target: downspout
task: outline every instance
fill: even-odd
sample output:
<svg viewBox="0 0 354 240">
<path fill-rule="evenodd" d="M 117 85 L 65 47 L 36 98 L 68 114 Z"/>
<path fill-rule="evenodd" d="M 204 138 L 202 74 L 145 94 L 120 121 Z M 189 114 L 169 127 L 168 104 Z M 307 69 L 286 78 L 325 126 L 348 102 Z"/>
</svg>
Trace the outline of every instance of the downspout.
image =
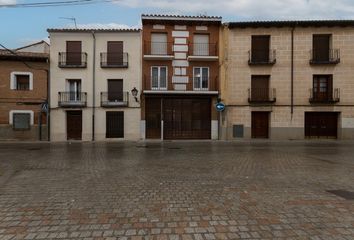
<svg viewBox="0 0 354 240">
<path fill-rule="evenodd" d="M 95 141 L 95 72 L 96 48 L 96 42 L 95 31 L 92 31 L 93 43 L 93 62 L 92 69 L 93 67 L 92 74 L 92 83 L 93 81 L 92 88 L 92 141 Z"/>
<path fill-rule="evenodd" d="M 294 34 L 295 26 L 293 26 L 291 30 L 291 119 L 293 118 L 294 108 Z"/>
<path fill-rule="evenodd" d="M 46 117 L 48 118 L 46 118 L 47 124 L 47 132 L 48 136 L 47 137 L 48 141 L 50 141 L 50 105 L 51 107 L 50 100 L 51 99 L 50 96 L 51 96 L 50 89 L 50 70 L 48 69 L 46 70 L 47 78 L 47 107 L 48 105 Z"/>
</svg>

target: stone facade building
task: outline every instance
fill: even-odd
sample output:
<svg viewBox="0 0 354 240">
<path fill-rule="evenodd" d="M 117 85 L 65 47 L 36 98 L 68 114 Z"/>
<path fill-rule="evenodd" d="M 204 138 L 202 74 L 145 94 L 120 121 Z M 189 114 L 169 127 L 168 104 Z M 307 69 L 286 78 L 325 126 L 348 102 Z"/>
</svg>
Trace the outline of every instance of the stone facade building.
<svg viewBox="0 0 354 240">
<path fill-rule="evenodd" d="M 48 62 L 49 55 L 45 53 L 33 52 L 21 52 L 5 50 L 0 50 L 0 140 L 25 140 L 29 141 L 38 140 L 46 140 L 48 136 L 47 131 L 47 118 L 41 107 L 47 100 L 47 87 L 49 63 Z"/>
<path fill-rule="evenodd" d="M 87 141 L 96 140 L 138 140 L 140 136 L 140 101 L 139 96 L 141 92 L 141 30 L 125 29 L 111 29 L 48 29 L 51 41 L 50 58 L 51 65 L 50 70 L 51 79 L 50 98 L 51 120 L 51 141 L 80 140 Z"/>
<path fill-rule="evenodd" d="M 354 100 L 353 96 L 354 88 L 353 82 L 354 72 L 354 21 L 271 21 L 269 22 L 232 22 L 224 25 L 221 35 L 223 44 L 220 58 L 222 83 L 221 88 L 221 97 L 227 106 L 222 115 L 221 127 L 223 139 L 254 138 L 288 139 L 325 138 L 354 139 Z"/>
<path fill-rule="evenodd" d="M 142 63 L 143 85 L 141 124 L 143 139 L 218 139 L 218 115 L 215 109 L 215 104 L 219 94 L 219 34 L 221 23 L 221 17 L 195 16 L 151 15 L 142 15 L 143 33 L 142 37 L 143 53 Z"/>
</svg>

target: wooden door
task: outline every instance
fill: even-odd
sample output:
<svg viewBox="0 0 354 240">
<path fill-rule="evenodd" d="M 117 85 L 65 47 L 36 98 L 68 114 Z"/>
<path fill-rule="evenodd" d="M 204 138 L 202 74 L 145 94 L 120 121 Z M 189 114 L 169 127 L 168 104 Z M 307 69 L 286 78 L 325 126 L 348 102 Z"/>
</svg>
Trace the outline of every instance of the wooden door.
<svg viewBox="0 0 354 240">
<path fill-rule="evenodd" d="M 110 65 L 123 65 L 123 41 L 108 41 L 107 44 L 107 64 Z"/>
<path fill-rule="evenodd" d="M 334 112 L 306 112 L 305 115 L 305 137 L 310 138 L 337 138 L 338 132 L 338 113 Z"/>
<path fill-rule="evenodd" d="M 161 137 L 161 98 L 146 98 L 145 105 L 145 110 L 146 130 L 146 138 L 149 139 L 160 139 Z"/>
<path fill-rule="evenodd" d="M 330 35 L 322 34 L 320 35 L 313 35 L 313 57 L 315 61 L 324 62 L 329 61 L 330 55 Z"/>
<path fill-rule="evenodd" d="M 269 136 L 269 112 L 252 112 L 252 124 L 251 128 L 252 134 L 252 138 L 268 138 Z"/>
<path fill-rule="evenodd" d="M 124 138 L 124 112 L 120 111 L 118 112 L 106 112 L 106 138 Z"/>
<path fill-rule="evenodd" d="M 121 79 L 109 79 L 108 82 L 108 101 L 113 102 L 122 102 L 123 100 L 123 80 Z"/>
<path fill-rule="evenodd" d="M 252 62 L 256 62 L 265 63 L 269 62 L 270 42 L 270 37 L 269 35 L 265 35 L 263 36 L 252 36 L 252 48 L 251 52 Z"/>
<path fill-rule="evenodd" d="M 67 65 L 81 65 L 82 61 L 82 45 L 81 41 L 67 41 L 66 44 L 66 61 Z"/>
<path fill-rule="evenodd" d="M 81 140 L 82 138 L 82 111 L 67 111 L 67 140 Z"/>
<path fill-rule="evenodd" d="M 269 78 L 271 77 L 267 76 L 257 75 L 258 76 L 253 75 L 251 81 L 251 97 L 252 101 L 265 101 L 269 100 Z"/>
</svg>

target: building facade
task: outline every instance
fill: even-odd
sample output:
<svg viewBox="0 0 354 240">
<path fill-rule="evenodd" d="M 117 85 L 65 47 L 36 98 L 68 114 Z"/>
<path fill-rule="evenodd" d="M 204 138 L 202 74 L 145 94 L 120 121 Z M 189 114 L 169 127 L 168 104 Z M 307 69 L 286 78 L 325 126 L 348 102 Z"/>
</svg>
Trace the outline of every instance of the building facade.
<svg viewBox="0 0 354 240">
<path fill-rule="evenodd" d="M 353 61 L 354 51 L 354 21 L 276 21 L 274 22 L 233 22 L 224 25 L 221 37 L 223 44 L 221 52 L 221 75 L 223 80 L 221 86 L 222 99 L 226 104 L 226 109 L 222 114 L 221 126 L 223 139 L 254 138 L 289 139 L 324 138 L 354 139 L 354 99 L 352 95 L 354 88 L 352 82 L 354 75 Z"/>
<path fill-rule="evenodd" d="M 87 141 L 96 140 L 138 140 L 140 136 L 140 104 L 141 84 L 141 31 L 132 29 L 122 30 L 115 29 L 109 30 L 101 29 L 48 29 L 51 41 L 50 58 L 51 63 L 50 72 L 51 77 L 50 98 L 51 120 L 51 141 L 80 140 Z"/>
<path fill-rule="evenodd" d="M 45 111 L 41 108 L 47 101 L 47 87 L 49 63 L 48 62 L 49 55 L 44 53 L 22 52 L 4 50 L 0 50 L 0 136 L 0 140 L 25 140 L 29 141 L 38 140 L 45 140 L 48 138 L 47 127 L 47 116 Z"/>
<path fill-rule="evenodd" d="M 142 139 L 218 139 L 218 115 L 214 107 L 219 95 L 219 34 L 221 23 L 221 17 L 192 16 L 151 15 L 142 15 L 143 32 L 142 37 L 142 66 L 143 88 L 141 121 Z"/>
</svg>

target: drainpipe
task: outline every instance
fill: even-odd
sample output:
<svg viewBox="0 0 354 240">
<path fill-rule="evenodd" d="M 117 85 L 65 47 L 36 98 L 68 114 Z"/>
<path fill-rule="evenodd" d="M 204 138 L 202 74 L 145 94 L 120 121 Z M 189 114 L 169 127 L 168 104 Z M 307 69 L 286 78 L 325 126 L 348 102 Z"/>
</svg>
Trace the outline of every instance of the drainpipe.
<svg viewBox="0 0 354 240">
<path fill-rule="evenodd" d="M 293 118 L 294 108 L 294 34 L 295 26 L 293 26 L 291 30 L 291 119 Z"/>
<path fill-rule="evenodd" d="M 47 104 L 48 106 L 46 116 L 47 128 L 47 132 L 48 136 L 47 137 L 48 141 L 50 141 L 50 105 L 51 107 L 50 101 L 51 97 L 50 88 L 50 70 L 48 69 L 46 70 L 47 78 Z"/>
<path fill-rule="evenodd" d="M 93 43 L 93 63 L 92 68 L 93 66 L 92 75 L 92 82 L 93 80 L 92 89 L 92 125 L 92 141 L 95 141 L 95 70 L 96 48 L 96 42 L 95 31 L 92 31 Z"/>
</svg>

